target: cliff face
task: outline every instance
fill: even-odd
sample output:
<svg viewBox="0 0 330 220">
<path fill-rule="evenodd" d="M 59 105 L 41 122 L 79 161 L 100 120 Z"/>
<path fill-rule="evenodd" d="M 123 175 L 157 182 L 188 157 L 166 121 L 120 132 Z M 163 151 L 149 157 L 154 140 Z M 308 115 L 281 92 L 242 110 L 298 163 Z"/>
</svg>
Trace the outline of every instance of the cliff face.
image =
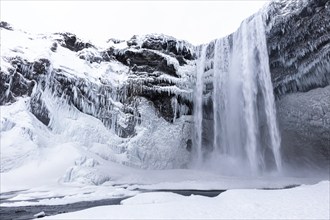
<svg viewBox="0 0 330 220">
<path fill-rule="evenodd" d="M 74 141 L 85 147 L 90 152 L 107 160 L 144 168 L 163 168 L 186 167 L 190 160 L 192 145 L 192 133 L 193 93 L 196 76 L 196 61 L 201 47 L 195 47 L 187 42 L 163 35 L 134 36 L 128 41 L 110 39 L 106 46 L 100 47 L 81 40 L 72 33 L 58 33 L 50 35 L 33 35 L 14 29 L 7 23 L 1 22 L 2 41 L 1 50 L 0 101 L 3 111 L 10 112 L 1 116 L 2 133 L 4 138 L 16 129 L 26 137 L 30 147 L 1 155 L 1 169 L 9 170 L 19 165 L 12 162 L 12 158 L 25 158 L 26 151 L 37 150 L 43 145 L 47 145 L 43 136 L 47 134 L 51 138 L 60 137 L 67 142 Z M 288 156 L 287 160 L 291 160 L 296 153 L 301 155 L 295 160 L 296 164 L 316 164 L 323 168 L 329 160 L 330 133 L 330 101 L 328 101 L 330 84 L 330 25 L 328 21 L 330 17 L 330 6 L 328 0 L 298 1 L 277 0 L 270 3 L 263 9 L 266 26 L 266 34 L 269 56 L 269 61 L 282 139 L 282 154 Z M 207 55 L 209 61 L 206 67 L 205 78 L 204 128 L 204 132 L 211 133 L 212 105 L 209 98 L 213 89 L 212 82 L 213 54 L 214 41 L 208 44 Z M 17 107 L 20 112 L 25 112 L 31 123 L 18 122 L 14 115 L 17 110 L 10 110 L 12 105 Z M 227 37 L 232 48 L 232 34 Z M 45 130 L 35 130 L 36 124 Z M 79 169 L 74 169 L 74 172 L 79 173 Z M 80 120 L 80 125 L 74 123 Z"/>
<path fill-rule="evenodd" d="M 189 161 L 189 151 L 191 147 L 190 132 L 192 108 L 192 96 L 194 64 L 194 47 L 186 42 L 162 35 L 135 36 L 128 41 L 120 41 L 111 39 L 105 47 L 98 47 L 82 41 L 74 35 L 69 33 L 59 33 L 51 35 L 33 35 L 10 29 L 3 22 L 2 27 L 2 52 L 0 91 L 0 102 L 2 106 L 13 106 L 24 99 L 25 105 L 22 110 L 32 113 L 29 117 L 33 121 L 37 120 L 42 123 L 45 130 L 50 129 L 51 133 L 58 135 L 67 141 L 77 141 L 105 159 L 134 166 L 147 168 L 184 167 Z M 17 127 L 25 134 L 27 129 L 25 125 L 20 125 L 9 115 L 1 117 L 1 123 L 5 134 Z M 90 123 L 86 128 L 80 126 L 70 131 L 69 126 L 64 123 L 65 118 L 82 121 L 81 117 L 89 117 Z M 2 169 L 6 170 L 11 169 L 13 164 L 6 163 L 13 155 L 4 154 L 2 158 L 4 162 Z M 29 132 L 38 139 L 43 135 L 28 128 Z M 16 157 L 21 157 L 28 149 L 16 152 Z M 33 141 L 35 151 L 42 145 L 37 141 Z M 103 125 L 93 125 L 99 120 Z M 95 148 L 94 144 L 100 144 L 103 146 Z M 83 129 L 79 133 L 76 129 Z"/>
<path fill-rule="evenodd" d="M 330 26 L 328 21 L 330 14 L 330 5 L 329 1 L 323 0 L 318 1 L 275 1 L 269 4 L 266 21 L 267 29 L 267 40 L 269 53 L 270 65 L 274 86 L 274 92 L 277 97 L 288 93 L 297 92 L 305 92 L 318 87 L 324 87 L 328 85 L 330 81 L 329 74 L 330 66 L 329 62 L 330 56 Z"/>
<path fill-rule="evenodd" d="M 320 167 L 329 169 L 330 151 L 330 114 L 329 116 L 330 102 L 329 96 L 330 88 L 330 24 L 328 21 L 330 17 L 330 2 L 326 0 L 317 0 L 313 1 L 274 1 L 269 4 L 268 9 L 266 22 L 267 26 L 267 38 L 270 66 L 274 89 L 274 93 L 277 98 L 277 105 L 278 119 L 281 131 L 283 156 L 292 163 L 294 160 L 295 166 L 305 166 L 307 167 L 316 165 Z"/>
</svg>

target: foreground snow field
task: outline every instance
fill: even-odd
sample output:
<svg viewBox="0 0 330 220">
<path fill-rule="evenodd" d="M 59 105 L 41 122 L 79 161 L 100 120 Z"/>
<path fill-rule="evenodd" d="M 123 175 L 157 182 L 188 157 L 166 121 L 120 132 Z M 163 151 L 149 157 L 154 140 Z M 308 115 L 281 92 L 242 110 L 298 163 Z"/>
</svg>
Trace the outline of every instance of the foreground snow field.
<svg viewBox="0 0 330 220">
<path fill-rule="evenodd" d="M 252 189 L 232 190 L 225 192 L 216 197 L 212 198 L 194 195 L 187 197 L 171 193 L 157 192 L 140 194 L 134 197 L 122 201 L 120 205 L 96 207 L 76 212 L 51 216 L 44 219 L 330 219 L 329 206 L 329 181 L 323 181 L 315 185 L 310 186 L 304 185 L 296 188 L 279 190 L 254 190 Z"/>
</svg>

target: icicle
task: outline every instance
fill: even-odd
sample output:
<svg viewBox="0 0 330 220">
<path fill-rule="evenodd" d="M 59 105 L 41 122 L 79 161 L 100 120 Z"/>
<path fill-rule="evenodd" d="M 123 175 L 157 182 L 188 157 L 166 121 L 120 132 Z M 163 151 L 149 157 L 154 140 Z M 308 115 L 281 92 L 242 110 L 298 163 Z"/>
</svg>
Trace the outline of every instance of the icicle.
<svg viewBox="0 0 330 220">
<path fill-rule="evenodd" d="M 174 124 L 176 119 L 177 113 L 177 106 L 178 104 L 177 99 L 174 95 L 174 97 L 172 97 L 171 101 L 171 105 L 173 112 L 173 122 Z"/>
</svg>

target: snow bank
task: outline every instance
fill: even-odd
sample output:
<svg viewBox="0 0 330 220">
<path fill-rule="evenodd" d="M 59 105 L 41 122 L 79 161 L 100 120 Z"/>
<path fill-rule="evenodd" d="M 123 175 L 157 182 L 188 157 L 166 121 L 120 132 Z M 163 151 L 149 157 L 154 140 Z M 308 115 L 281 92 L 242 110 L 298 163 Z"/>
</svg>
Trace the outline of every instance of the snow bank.
<svg viewBox="0 0 330 220">
<path fill-rule="evenodd" d="M 147 193 L 122 201 L 122 205 L 118 206 L 104 206 L 92 208 L 76 212 L 47 217 L 46 219 L 329 219 L 330 215 L 329 208 L 329 181 L 324 181 L 315 185 L 309 186 L 304 185 L 296 188 L 280 190 L 232 190 L 225 192 L 214 198 L 193 195 L 188 197 L 178 195 L 171 193 Z"/>
</svg>

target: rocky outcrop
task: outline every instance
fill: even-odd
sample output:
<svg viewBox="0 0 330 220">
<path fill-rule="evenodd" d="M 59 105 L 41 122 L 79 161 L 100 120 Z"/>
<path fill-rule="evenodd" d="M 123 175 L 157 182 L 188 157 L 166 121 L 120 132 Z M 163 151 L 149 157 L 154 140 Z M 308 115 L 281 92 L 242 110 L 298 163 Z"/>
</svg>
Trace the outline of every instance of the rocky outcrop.
<svg viewBox="0 0 330 220">
<path fill-rule="evenodd" d="M 126 65 L 130 66 L 133 72 L 133 73 L 138 72 L 142 72 L 153 73 L 156 71 L 160 71 L 178 78 L 178 75 L 176 75 L 176 70 L 173 64 L 167 62 L 167 61 L 166 57 L 165 57 L 154 52 L 155 51 L 140 49 L 142 50 L 134 51 L 130 50 L 126 50 L 121 53 L 118 53 L 115 55 L 116 59 Z"/>
<path fill-rule="evenodd" d="M 59 35 L 61 39 L 57 39 L 57 40 L 61 46 L 67 48 L 72 51 L 77 52 L 82 50 L 86 48 L 90 48 L 92 47 L 96 48 L 90 43 L 81 41 L 80 39 L 76 37 L 76 35 L 66 32 L 68 33 L 58 33 L 55 35 Z"/>
<path fill-rule="evenodd" d="M 141 38 L 135 36 L 127 42 L 130 48 L 112 52 L 115 59 L 129 67 L 128 83 L 126 97 L 143 96 L 152 102 L 158 111 L 161 117 L 170 122 L 171 122 L 182 113 L 185 114 L 192 114 L 192 85 L 191 74 L 194 70 L 195 63 L 191 61 L 194 51 L 193 46 L 186 42 L 177 40 L 174 38 L 163 35 L 148 35 Z M 173 98 L 176 99 L 177 109 L 172 105 Z M 179 110 L 184 108 L 183 112 Z"/>
<path fill-rule="evenodd" d="M 1 21 L 0 24 L 0 28 L 3 28 L 9 30 L 13 30 L 13 29 L 9 23 L 4 21 Z"/>
</svg>

